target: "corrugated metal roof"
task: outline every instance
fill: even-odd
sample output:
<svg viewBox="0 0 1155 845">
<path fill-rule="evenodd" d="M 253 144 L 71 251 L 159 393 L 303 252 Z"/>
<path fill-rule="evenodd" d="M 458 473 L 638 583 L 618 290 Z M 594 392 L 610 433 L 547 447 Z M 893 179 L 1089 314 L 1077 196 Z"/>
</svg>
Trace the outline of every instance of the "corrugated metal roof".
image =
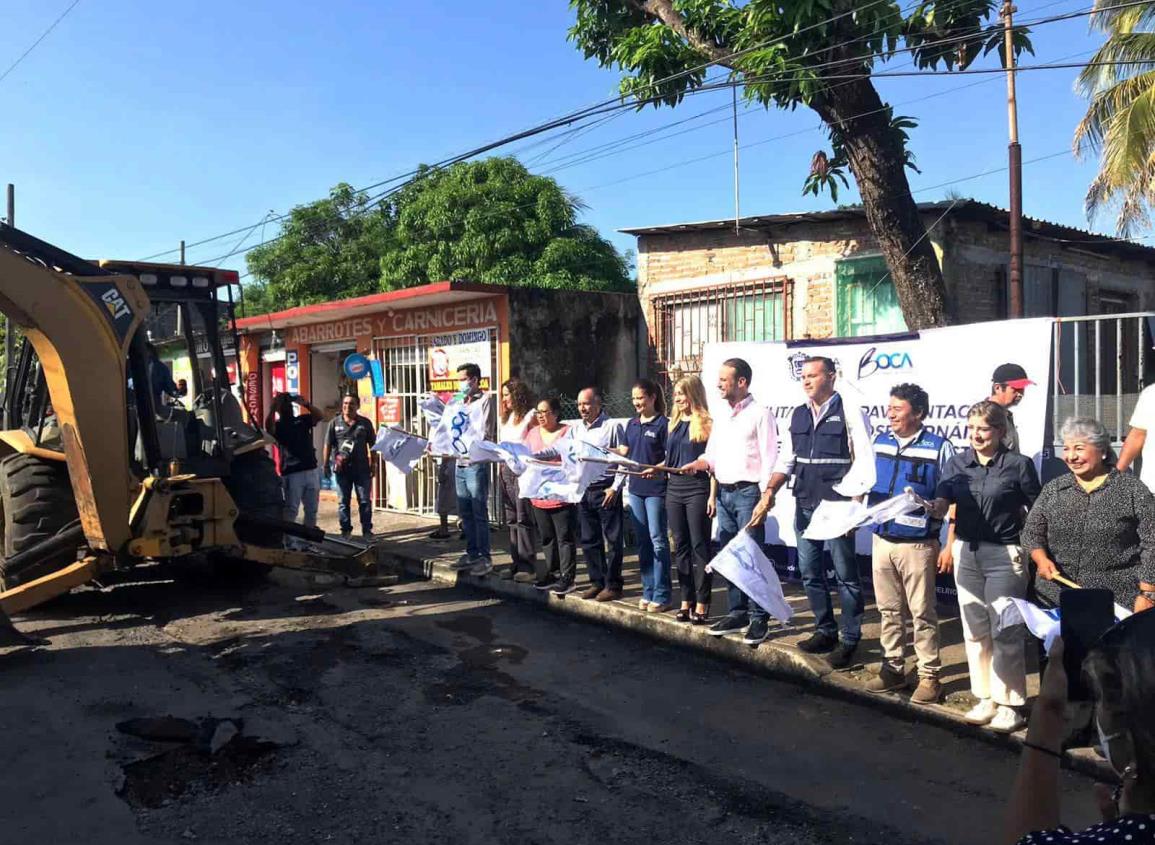
<svg viewBox="0 0 1155 845">
<path fill-rule="evenodd" d="M 1155 247 L 1124 239 L 1119 239 L 1082 229 L 1024 216 L 1023 220 L 1024 234 L 1106 254 L 1124 254 L 1145 260 L 1155 260 Z M 739 226 L 744 229 L 762 230 L 808 223 L 832 223 L 865 217 L 865 210 L 860 206 L 814 212 L 799 212 L 743 217 L 739 218 Z M 1004 227 L 1009 225 L 1009 211 L 997 206 L 972 199 L 963 199 L 917 203 L 920 214 L 933 215 L 949 212 L 948 216 L 983 221 Z M 734 218 L 645 227 L 623 228 L 620 232 L 637 236 L 648 235 L 673 235 L 690 232 L 732 229 L 735 224 Z"/>
</svg>

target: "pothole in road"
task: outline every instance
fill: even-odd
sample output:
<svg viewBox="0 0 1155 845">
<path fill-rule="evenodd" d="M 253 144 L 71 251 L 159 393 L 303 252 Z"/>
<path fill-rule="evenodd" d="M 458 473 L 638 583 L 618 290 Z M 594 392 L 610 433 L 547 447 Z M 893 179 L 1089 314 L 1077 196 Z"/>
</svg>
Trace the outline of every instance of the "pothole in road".
<svg viewBox="0 0 1155 845">
<path fill-rule="evenodd" d="M 244 721 L 209 718 L 194 720 L 166 717 L 133 719 L 116 725 L 121 733 L 164 746 L 166 750 L 122 765 L 124 781 L 116 793 L 134 809 L 158 809 L 194 791 L 215 792 L 233 785 L 250 782 L 269 758 L 284 742 L 243 733 Z"/>
</svg>

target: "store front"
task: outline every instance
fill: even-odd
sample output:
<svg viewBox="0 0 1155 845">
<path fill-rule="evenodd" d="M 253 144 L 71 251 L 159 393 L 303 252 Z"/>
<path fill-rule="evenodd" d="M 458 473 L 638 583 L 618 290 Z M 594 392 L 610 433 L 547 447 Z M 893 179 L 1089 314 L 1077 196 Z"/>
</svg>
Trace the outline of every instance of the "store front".
<svg viewBox="0 0 1155 845">
<path fill-rule="evenodd" d="M 433 391 L 447 396 L 457 389 L 456 366 L 476 362 L 483 371 L 483 389 L 494 392 L 508 370 L 508 301 L 504 287 L 449 282 L 295 309 L 238 321 L 243 353 L 251 360 L 259 355 L 261 409 L 268 409 L 273 396 L 282 391 L 302 394 L 323 411 L 327 422 L 339 413 L 343 395 L 358 395 L 362 413 L 377 426 L 388 425 L 424 436 L 429 428 L 418 410 L 418 401 Z M 425 457 L 409 476 L 381 461 L 374 487 L 375 506 L 421 514 L 435 513 L 435 461 Z M 347 357 L 360 352 L 380 367 L 381 381 L 370 378 L 350 379 L 344 367 Z M 322 454 L 327 423 L 317 428 L 315 440 L 318 456 Z"/>
<path fill-rule="evenodd" d="M 341 397 L 351 393 L 361 398 L 361 413 L 378 426 L 387 425 L 426 437 L 429 431 L 417 403 L 432 392 L 447 398 L 457 390 L 457 366 L 474 362 L 482 371 L 482 388 L 494 395 L 511 375 L 523 377 L 536 395 L 555 394 L 573 399 L 581 388 L 596 383 L 609 392 L 627 395 L 646 362 L 645 326 L 635 294 L 573 291 L 454 282 L 440 283 L 296 308 L 237 321 L 246 378 L 246 405 L 259 420 L 277 392 L 299 393 L 323 410 L 327 421 L 340 412 Z M 375 504 L 379 508 L 429 515 L 435 513 L 435 462 L 426 456 L 408 476 L 381 461 L 374 485 Z M 345 360 L 355 351 L 370 360 L 370 376 L 352 381 L 345 372 Z M 493 483 L 490 514 L 499 517 L 498 484 Z M 320 457 L 327 425 L 318 428 L 316 443 Z"/>
</svg>

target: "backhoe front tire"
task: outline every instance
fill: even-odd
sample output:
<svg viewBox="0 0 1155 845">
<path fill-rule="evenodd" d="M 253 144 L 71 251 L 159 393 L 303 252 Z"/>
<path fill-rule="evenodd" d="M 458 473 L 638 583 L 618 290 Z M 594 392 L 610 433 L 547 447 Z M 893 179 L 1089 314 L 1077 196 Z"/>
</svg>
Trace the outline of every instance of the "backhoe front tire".
<svg viewBox="0 0 1155 845">
<path fill-rule="evenodd" d="M 0 529 L 3 533 L 2 556 L 0 560 L 0 585 L 8 589 L 61 568 L 76 559 L 75 550 L 64 550 L 50 557 L 11 567 L 8 562 L 12 557 L 52 537 L 79 518 L 66 463 L 47 460 L 25 454 L 13 454 L 0 461 Z"/>
</svg>

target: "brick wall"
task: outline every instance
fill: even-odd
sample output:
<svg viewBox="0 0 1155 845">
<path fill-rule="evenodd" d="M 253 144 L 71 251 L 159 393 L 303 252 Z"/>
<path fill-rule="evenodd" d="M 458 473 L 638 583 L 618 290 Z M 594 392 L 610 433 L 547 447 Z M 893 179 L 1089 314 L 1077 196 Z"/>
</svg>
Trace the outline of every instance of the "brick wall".
<svg viewBox="0 0 1155 845">
<path fill-rule="evenodd" d="M 653 318 L 652 299 L 665 293 L 682 292 L 779 277 L 792 279 L 793 337 L 832 337 L 837 324 L 834 272 L 837 260 L 879 252 L 864 220 L 826 222 L 802 222 L 767 230 L 743 230 L 736 234 L 732 228 L 641 235 L 638 240 L 639 294 L 647 321 Z M 1007 260 L 1007 232 L 983 221 L 949 218 L 939 221 L 939 213 L 924 216 L 924 224 L 933 228 L 929 237 L 943 266 L 949 307 L 956 323 L 1002 319 L 1006 312 L 1004 270 Z M 1128 293 L 1137 310 L 1155 310 L 1155 269 L 1147 261 L 1110 255 L 1103 257 L 1030 235 L 1028 224 L 1024 250 L 1025 263 L 1066 269 L 1084 274 L 1087 279 L 1087 312 L 1097 314 L 1102 291 Z"/>
</svg>

